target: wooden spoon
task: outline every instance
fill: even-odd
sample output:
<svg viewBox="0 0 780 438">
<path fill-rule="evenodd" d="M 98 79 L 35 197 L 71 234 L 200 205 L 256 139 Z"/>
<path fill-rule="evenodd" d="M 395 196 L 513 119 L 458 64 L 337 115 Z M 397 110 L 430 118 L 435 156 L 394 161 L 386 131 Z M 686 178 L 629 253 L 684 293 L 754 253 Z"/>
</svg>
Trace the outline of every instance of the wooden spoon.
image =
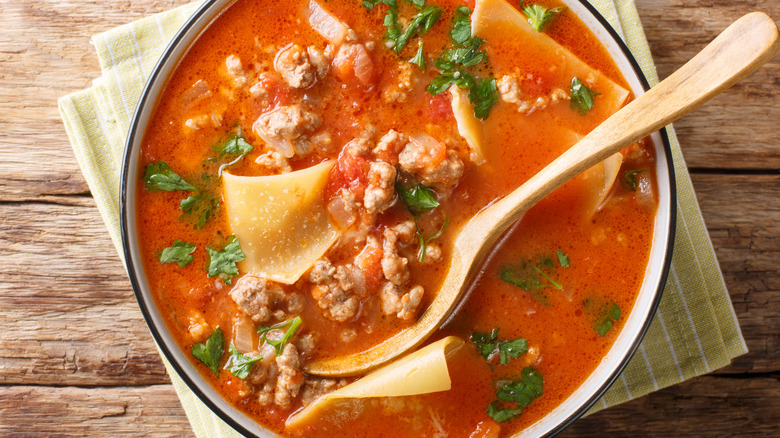
<svg viewBox="0 0 780 438">
<path fill-rule="evenodd" d="M 778 50 L 778 30 L 771 18 L 762 13 L 755 12 L 744 16 L 731 25 L 689 62 L 656 86 L 614 114 L 577 143 L 521 186 L 499 201 L 479 213 L 464 226 L 455 240 L 450 268 L 438 294 L 418 322 L 391 338 L 361 353 L 312 362 L 303 367 L 307 373 L 324 376 L 349 376 L 363 374 L 415 348 L 436 331 L 456 306 L 461 296 L 468 288 L 481 263 L 499 237 L 531 207 L 565 183 L 610 156 L 688 113 L 757 69 L 771 58 Z"/>
</svg>

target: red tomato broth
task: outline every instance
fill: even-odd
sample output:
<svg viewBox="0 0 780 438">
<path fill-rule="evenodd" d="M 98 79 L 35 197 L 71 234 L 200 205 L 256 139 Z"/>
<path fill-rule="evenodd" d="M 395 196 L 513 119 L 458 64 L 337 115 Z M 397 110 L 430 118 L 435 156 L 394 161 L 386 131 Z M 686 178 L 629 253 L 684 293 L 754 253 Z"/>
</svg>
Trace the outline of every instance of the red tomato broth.
<svg viewBox="0 0 780 438">
<path fill-rule="evenodd" d="M 541 361 L 534 365 L 544 377 L 544 395 L 532 403 L 517 419 L 499 426 L 503 437 L 529 426 L 558 405 L 582 383 L 606 354 L 636 298 L 648 259 L 655 211 L 638 205 L 634 195 L 619 180 L 605 206 L 591 218 L 582 215 L 584 184 L 575 179 L 530 210 L 482 268 L 482 273 L 458 313 L 440 332 L 468 339 L 473 332 L 500 328 L 499 340 L 522 337 L 541 351 Z M 291 42 L 324 46 L 324 39 L 306 25 L 297 23 L 306 1 L 290 2 L 288 6 L 262 1 L 240 1 L 227 9 L 193 46 L 168 83 L 145 136 L 140 166 L 164 160 L 189 182 L 206 170 L 202 160 L 216 156 L 211 146 L 226 138 L 233 121 L 238 119 L 248 142 L 256 146 L 264 144 L 252 131 L 252 122 L 265 110 L 245 92 L 234 107 L 220 91 L 225 58 L 233 53 L 249 64 L 273 61 L 274 51 L 264 52 L 262 42 L 283 46 Z M 179 201 L 193 193 L 173 192 L 151 193 L 140 184 L 136 189 L 141 250 L 149 285 L 175 339 L 187 353 L 194 341 L 188 332 L 190 309 L 200 312 L 212 327 L 220 326 L 230 340 L 236 307 L 227 295 L 231 287 L 203 272 L 209 262 L 204 247 L 222 248 L 231 229 L 222 210 L 199 231 L 180 219 Z M 446 261 L 452 239 L 471 216 L 530 177 L 571 145 L 560 133 L 560 125 L 583 135 L 608 116 L 596 108 L 584 118 L 571 110 L 567 101 L 524 116 L 501 101 L 486 122 L 486 165 L 467 165 L 460 183 L 440 207 L 422 218 L 423 235 L 434 234 L 446 211 L 451 223 L 440 240 Z M 336 156 L 343 145 L 361 134 L 367 119 L 382 133 L 392 128 L 408 133 L 423 132 L 433 136 L 457 135 L 447 93 L 433 98 L 423 90 L 427 80 L 419 81 L 410 99 L 402 104 L 381 104 L 383 84 L 392 83 L 392 71 L 400 56 L 379 45 L 372 52 L 377 86 L 372 90 L 329 73 L 318 87 L 329 92 L 329 99 L 319 111 L 323 129 L 334 134 L 332 156 L 316 155 L 290 163 L 297 170 Z M 485 409 L 495 398 L 495 379 L 519 377 L 524 357 L 490 368 L 469 342 L 450 362 L 453 390 L 407 398 L 425 407 L 428 417 L 435 414 L 454 436 L 469 436 L 473 430 L 498 430 Z M 317 354 L 318 358 L 358 352 L 407 327 L 408 323 L 383 317 L 374 302 L 364 302 L 360 318 L 352 323 L 360 335 L 348 345 L 338 342 L 339 326 L 323 317 L 309 294 L 304 293 L 303 329 L 321 334 Z M 546 32 L 618 84 L 628 87 L 601 44 L 571 12 L 565 11 L 554 20 Z M 518 287 L 502 282 L 497 274 L 502 265 L 547 255 L 556 262 L 555 278 L 565 289 L 545 291 L 552 305 L 544 306 Z M 203 375 L 226 399 L 272 430 L 282 433 L 289 410 L 261 407 L 253 398 L 240 396 L 241 381 L 223 369 L 218 380 L 206 367 L 193 360 Z M 421 436 L 421 429 L 410 426 L 409 418 L 368 404 L 346 424 L 339 423 L 339 436 L 347 426 L 353 435 Z M 350 0 L 329 0 L 327 10 L 350 25 L 363 38 L 382 41 L 384 5 L 369 12 Z M 593 296 L 617 302 L 625 315 L 603 339 L 594 330 L 592 316 L 583 311 L 583 300 Z M 485 46 L 495 70 L 521 61 L 534 66 L 552 57 L 538 53 L 526 54 L 488 41 Z M 437 54 L 450 43 L 448 34 L 454 8 L 462 2 L 440 1 L 446 13 L 424 38 L 427 54 Z M 446 263 L 427 266 L 410 263 L 411 274 L 426 290 L 421 309 L 428 305 L 446 272 Z M 184 268 L 157 262 L 157 253 L 177 239 L 197 244 L 193 262 Z M 182 137 L 180 123 L 204 108 L 224 108 L 224 127 L 207 127 Z M 191 106 L 180 101 L 200 78 L 210 84 L 212 96 Z M 259 147 L 229 170 L 233 174 L 252 175 Z M 409 215 L 399 202 L 378 218 L 379 227 Z M 271 101 L 284 102 L 318 90 L 286 90 L 282 86 Z M 326 419 L 294 433 L 309 436 L 329 435 Z M 557 267 L 556 250 L 562 250 L 571 258 L 571 268 Z M 410 59 L 418 47 L 413 40 L 402 52 L 399 59 Z M 513 61 L 501 61 L 510 52 Z"/>
</svg>

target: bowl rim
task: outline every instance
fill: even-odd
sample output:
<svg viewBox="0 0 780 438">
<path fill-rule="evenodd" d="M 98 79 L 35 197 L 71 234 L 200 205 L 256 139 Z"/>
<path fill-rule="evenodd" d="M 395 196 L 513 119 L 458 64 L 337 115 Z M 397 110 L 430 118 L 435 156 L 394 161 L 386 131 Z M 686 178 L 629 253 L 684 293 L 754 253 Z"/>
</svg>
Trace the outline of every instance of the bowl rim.
<svg viewBox="0 0 780 438">
<path fill-rule="evenodd" d="M 156 344 L 170 365 L 191 391 L 219 418 L 243 436 L 258 436 L 241 424 L 206 395 L 179 362 L 171 350 L 179 345 L 168 345 L 154 321 L 149 306 L 157 306 L 152 297 L 149 303 L 142 291 L 141 282 L 136 273 L 136 268 L 131 250 L 132 237 L 128 227 L 136 213 L 128 209 L 128 196 L 136 187 L 129 187 L 131 162 L 137 157 L 138 151 L 134 146 L 137 138 L 143 139 L 144 131 L 140 127 L 142 116 L 150 104 L 153 112 L 157 102 L 152 99 L 154 85 L 162 79 L 164 85 L 170 77 L 164 74 L 165 66 L 170 62 L 179 62 L 192 46 L 187 47 L 179 58 L 172 61 L 177 47 L 197 26 L 201 18 L 215 6 L 220 6 L 220 11 L 215 14 L 214 19 L 197 29 L 198 33 L 192 40 L 192 45 L 220 14 L 238 0 L 207 0 L 193 13 L 171 39 L 147 80 L 141 93 L 129 127 L 123 155 L 120 185 L 120 228 L 124 263 L 137 301 L 147 326 Z M 649 329 L 661 300 L 671 267 L 677 220 L 677 191 L 673 155 L 670 142 L 669 125 L 658 131 L 665 157 L 669 191 L 669 212 L 668 235 L 664 250 L 664 259 L 661 267 L 659 280 L 646 317 L 622 359 L 612 373 L 586 401 L 542 436 L 549 437 L 559 434 L 588 411 L 604 394 L 621 374 L 636 352 Z M 623 39 L 600 12 L 587 0 L 569 0 L 579 2 L 598 22 L 625 57 L 645 93 L 650 88 L 647 78 Z M 272 434 L 277 433 L 258 425 Z M 627 73 L 620 68 L 621 75 Z"/>
</svg>

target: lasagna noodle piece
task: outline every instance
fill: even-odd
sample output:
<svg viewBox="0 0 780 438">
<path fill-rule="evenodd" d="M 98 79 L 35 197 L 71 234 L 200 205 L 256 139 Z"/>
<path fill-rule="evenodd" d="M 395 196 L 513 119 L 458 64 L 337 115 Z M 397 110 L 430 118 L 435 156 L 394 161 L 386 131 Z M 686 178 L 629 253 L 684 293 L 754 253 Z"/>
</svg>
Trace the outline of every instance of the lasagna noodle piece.
<svg viewBox="0 0 780 438">
<path fill-rule="evenodd" d="M 379 397 L 395 397 L 416 395 L 451 390 L 451 380 L 447 364 L 447 358 L 464 345 L 464 340 L 454 336 L 450 336 L 433 343 L 379 369 L 342 388 L 321 397 L 304 409 L 289 417 L 286 423 L 286 428 L 295 428 L 318 416 L 321 412 L 337 400 Z"/>
<path fill-rule="evenodd" d="M 329 173 L 336 161 L 330 160 L 307 169 L 279 175 L 252 177 L 239 176 L 223 173 L 223 187 L 226 210 L 232 232 L 238 239 L 246 259 L 238 264 L 241 271 L 255 274 L 282 283 L 291 284 L 297 281 L 316 261 L 322 257 L 339 236 L 339 228 L 332 222 L 325 206 L 324 190 Z"/>
</svg>

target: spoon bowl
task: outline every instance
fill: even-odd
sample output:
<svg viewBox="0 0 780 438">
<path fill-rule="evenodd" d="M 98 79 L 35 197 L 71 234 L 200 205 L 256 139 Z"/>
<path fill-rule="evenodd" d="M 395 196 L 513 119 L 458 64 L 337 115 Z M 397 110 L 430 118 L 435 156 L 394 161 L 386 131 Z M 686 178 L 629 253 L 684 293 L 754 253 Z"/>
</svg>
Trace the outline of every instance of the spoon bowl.
<svg viewBox="0 0 780 438">
<path fill-rule="evenodd" d="M 605 159 L 653 132 L 683 116 L 753 72 L 770 59 L 778 51 L 778 30 L 772 19 L 763 13 L 755 12 L 746 15 L 735 22 L 685 65 L 656 86 L 614 114 L 577 143 L 521 186 L 474 217 L 462 228 L 454 243 L 448 273 L 436 297 L 421 317 L 415 324 L 383 342 L 361 353 L 311 362 L 303 367 L 310 374 L 333 377 L 361 375 L 397 358 L 420 345 L 439 328 L 456 307 L 461 297 L 469 287 L 481 264 L 500 236 L 528 210 L 562 185 Z"/>
</svg>

